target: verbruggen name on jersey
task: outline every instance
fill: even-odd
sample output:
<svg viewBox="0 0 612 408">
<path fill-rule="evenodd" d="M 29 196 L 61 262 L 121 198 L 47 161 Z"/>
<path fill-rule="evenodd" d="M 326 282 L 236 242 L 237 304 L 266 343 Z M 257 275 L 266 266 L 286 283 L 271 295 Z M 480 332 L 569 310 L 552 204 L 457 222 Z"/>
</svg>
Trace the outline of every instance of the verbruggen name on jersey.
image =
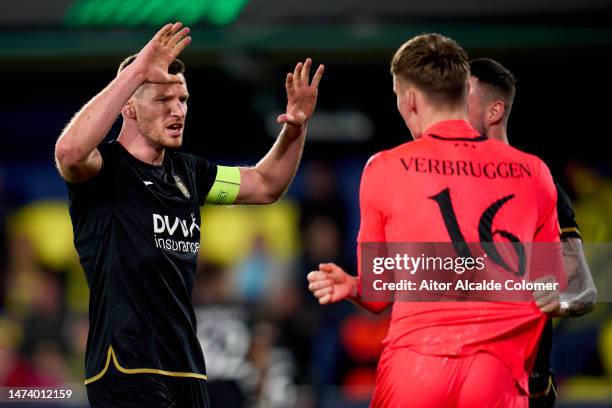
<svg viewBox="0 0 612 408">
<path fill-rule="evenodd" d="M 423 157 L 409 157 L 407 158 L 400 158 L 403 168 L 408 172 L 427 173 L 449 176 L 467 176 L 479 178 L 484 177 L 490 179 L 495 179 L 497 178 L 506 179 L 510 178 L 515 179 L 532 178 L 532 171 L 529 163 L 515 162 L 486 162 L 484 163 L 467 160 L 441 160 Z"/>
</svg>

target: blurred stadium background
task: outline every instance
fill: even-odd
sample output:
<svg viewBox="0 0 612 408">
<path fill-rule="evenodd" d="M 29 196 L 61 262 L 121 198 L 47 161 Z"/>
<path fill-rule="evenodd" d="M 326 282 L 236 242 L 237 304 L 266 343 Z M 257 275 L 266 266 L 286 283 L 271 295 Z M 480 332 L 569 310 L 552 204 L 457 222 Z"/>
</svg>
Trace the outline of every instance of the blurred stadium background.
<svg viewBox="0 0 612 408">
<path fill-rule="evenodd" d="M 90 98 L 111 80 L 118 64 L 125 56 L 138 51 L 161 24 L 179 19 L 192 27 L 193 42 L 182 56 L 188 67 L 187 78 L 191 94 L 184 149 L 222 164 L 253 164 L 268 150 L 279 129 L 273 119 L 285 107 L 284 76 L 297 61 L 309 56 L 326 67 L 315 116 L 312 121 L 301 168 L 286 198 L 271 207 L 203 207 L 203 249 L 194 296 L 214 407 L 366 407 L 389 316 L 372 316 L 346 303 L 320 308 L 307 293 L 305 275 L 321 261 L 333 261 L 354 271 L 360 171 L 371 153 L 405 142 L 410 136 L 396 110 L 388 64 L 393 51 L 410 36 L 431 30 L 453 37 L 474 57 L 490 56 L 508 66 L 518 78 L 518 92 L 510 122 L 511 144 L 542 157 L 572 197 L 585 242 L 612 242 L 612 169 L 608 144 L 611 88 L 609 58 L 612 50 L 612 5 L 609 0 L 454 1 L 282 0 L 3 0 L 0 4 L 0 368 L 0 387 L 69 387 L 75 394 L 65 406 L 87 406 L 82 385 L 87 326 L 88 290 L 73 247 L 64 186 L 52 163 L 54 143 L 67 121 Z M 609 302 L 600 302 L 594 312 L 577 320 L 557 321 L 553 360 L 560 386 L 559 407 L 612 407 L 612 320 Z"/>
</svg>

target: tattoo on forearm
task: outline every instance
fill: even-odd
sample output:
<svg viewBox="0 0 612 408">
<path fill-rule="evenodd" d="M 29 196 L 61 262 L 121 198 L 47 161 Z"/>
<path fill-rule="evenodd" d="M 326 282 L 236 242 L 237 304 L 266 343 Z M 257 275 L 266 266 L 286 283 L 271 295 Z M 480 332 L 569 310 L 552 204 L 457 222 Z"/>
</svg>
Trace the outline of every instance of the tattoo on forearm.
<svg viewBox="0 0 612 408">
<path fill-rule="evenodd" d="M 582 245 L 581 239 L 577 238 L 566 238 L 562 242 L 564 261 L 568 279 L 566 289 L 560 294 L 561 308 L 561 315 L 567 317 L 580 316 L 593 310 L 596 299 L 596 290 L 592 276 L 586 260 Z"/>
</svg>

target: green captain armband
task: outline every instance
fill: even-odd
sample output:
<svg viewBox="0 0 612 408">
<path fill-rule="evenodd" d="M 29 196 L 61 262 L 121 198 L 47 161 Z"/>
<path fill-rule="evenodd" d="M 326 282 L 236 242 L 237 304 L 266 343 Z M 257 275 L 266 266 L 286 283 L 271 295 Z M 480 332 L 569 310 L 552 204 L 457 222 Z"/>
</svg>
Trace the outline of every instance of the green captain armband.
<svg viewBox="0 0 612 408">
<path fill-rule="evenodd" d="M 238 195 L 241 181 L 240 171 L 238 167 L 230 167 L 217 165 L 217 174 L 214 182 L 206 198 L 205 202 L 210 204 L 219 205 L 230 205 L 234 203 Z"/>
</svg>

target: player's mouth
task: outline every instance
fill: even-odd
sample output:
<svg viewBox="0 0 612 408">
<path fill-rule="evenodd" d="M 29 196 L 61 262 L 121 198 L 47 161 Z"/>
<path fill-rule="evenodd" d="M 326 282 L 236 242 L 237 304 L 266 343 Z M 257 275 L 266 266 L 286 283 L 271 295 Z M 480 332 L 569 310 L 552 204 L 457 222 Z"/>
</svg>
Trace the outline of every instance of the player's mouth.
<svg viewBox="0 0 612 408">
<path fill-rule="evenodd" d="M 179 137 L 182 135 L 183 129 L 183 123 L 174 123 L 165 127 L 168 133 L 171 137 Z"/>
</svg>

